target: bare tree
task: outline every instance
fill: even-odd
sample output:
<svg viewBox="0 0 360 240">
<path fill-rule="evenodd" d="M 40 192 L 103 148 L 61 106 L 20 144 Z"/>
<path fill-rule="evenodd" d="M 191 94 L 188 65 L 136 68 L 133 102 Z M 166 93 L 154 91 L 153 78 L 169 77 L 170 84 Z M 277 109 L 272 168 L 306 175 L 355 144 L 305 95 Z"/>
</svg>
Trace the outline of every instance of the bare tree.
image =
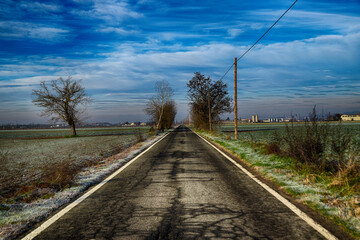
<svg viewBox="0 0 360 240">
<path fill-rule="evenodd" d="M 196 72 L 194 76 L 187 85 L 189 89 L 188 90 L 188 96 L 190 101 L 191 109 L 191 114 L 196 128 L 211 130 L 213 124 L 220 120 L 220 114 L 227 112 L 232 112 L 232 98 L 228 94 L 227 89 L 227 85 L 220 81 L 212 81 L 210 77 L 206 77 L 198 72 Z"/>
<path fill-rule="evenodd" d="M 45 108 L 42 115 L 50 117 L 53 122 L 61 121 L 65 122 L 70 126 L 73 136 L 77 135 L 75 125 L 79 122 L 79 118 L 81 114 L 84 110 L 85 105 L 91 101 L 87 96 L 84 88 L 80 84 L 81 80 L 76 81 L 69 77 L 66 80 L 61 77 L 56 80 L 52 80 L 50 86 L 47 85 L 45 81 L 40 83 L 40 89 L 31 91 L 33 96 L 34 96 L 33 103 L 38 106 Z"/>
<path fill-rule="evenodd" d="M 173 89 L 169 86 L 168 82 L 163 80 L 163 81 L 156 82 L 155 87 L 156 95 L 150 98 L 146 108 L 144 110 L 147 115 L 151 116 L 152 120 L 156 122 L 156 127 L 159 131 L 159 129 L 170 128 L 174 120 L 176 113 L 176 108 L 175 104 L 172 99 L 173 93 Z"/>
</svg>

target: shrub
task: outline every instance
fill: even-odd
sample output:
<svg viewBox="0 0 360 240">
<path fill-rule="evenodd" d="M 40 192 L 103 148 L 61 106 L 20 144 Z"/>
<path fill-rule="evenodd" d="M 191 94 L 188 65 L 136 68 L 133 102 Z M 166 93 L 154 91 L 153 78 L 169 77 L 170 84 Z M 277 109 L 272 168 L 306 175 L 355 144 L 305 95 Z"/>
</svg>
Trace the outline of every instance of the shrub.
<svg viewBox="0 0 360 240">
<path fill-rule="evenodd" d="M 144 138 L 140 128 L 138 128 L 136 134 L 136 142 L 141 142 L 145 140 L 145 138 Z"/>
<path fill-rule="evenodd" d="M 43 170 L 43 177 L 41 183 L 41 185 L 53 188 L 57 190 L 63 190 L 64 188 L 70 186 L 75 176 L 78 171 L 78 167 L 76 166 L 69 160 L 70 161 L 64 161 L 54 165 L 46 165 Z"/>
<path fill-rule="evenodd" d="M 281 149 L 278 143 L 276 142 L 271 142 L 271 143 L 266 145 L 266 154 L 274 154 L 281 155 L 282 153 Z"/>
<path fill-rule="evenodd" d="M 283 139 L 282 136 L 279 135 L 277 131 L 275 131 L 273 135 L 273 137 L 272 141 L 268 144 L 265 145 L 265 152 L 266 154 L 270 154 L 283 155 L 283 151 L 281 149 L 281 144 Z"/>
<path fill-rule="evenodd" d="M 310 122 L 307 122 L 303 125 L 295 125 L 292 123 L 286 126 L 285 133 L 281 136 L 275 134 L 274 141 L 267 146 L 267 153 L 284 154 L 295 159 L 295 167 L 308 168 L 318 171 L 324 171 L 333 175 L 334 179 L 331 186 L 344 187 L 353 191 L 359 191 L 360 186 L 359 182 L 360 176 L 360 161 L 359 156 L 360 150 L 357 143 L 354 142 L 358 139 L 352 139 L 352 136 L 348 130 L 340 124 L 335 126 L 325 123 L 320 123 L 317 121 L 316 110 L 314 106 Z"/>
<path fill-rule="evenodd" d="M 152 125 L 151 128 L 149 130 L 149 134 L 150 136 L 154 136 L 156 132 L 156 131 Z"/>
<path fill-rule="evenodd" d="M 286 126 L 285 134 L 283 140 L 287 146 L 286 150 L 289 156 L 293 157 L 301 163 L 311 165 L 315 165 L 318 167 L 324 167 L 323 157 L 326 151 L 329 131 L 329 125 L 325 124 L 320 125 L 315 120 L 310 123 L 306 122 L 304 126 L 294 126 L 293 124 L 290 126 Z"/>
<path fill-rule="evenodd" d="M 318 169 L 334 172 L 341 171 L 347 164 L 348 159 L 347 154 L 349 153 L 352 143 L 351 134 L 344 128 L 340 125 L 332 126 L 327 123 L 319 123 L 317 120 L 316 109 L 314 106 L 310 121 L 302 125 L 294 125 L 294 122 L 290 125 L 286 125 L 285 133 L 279 140 L 275 141 L 284 143 L 285 154 L 297 160 L 298 163 L 316 167 Z M 277 148 L 274 144 L 273 148 Z"/>
<path fill-rule="evenodd" d="M 226 135 L 226 140 L 231 140 L 231 135 L 232 134 L 228 133 Z"/>
<path fill-rule="evenodd" d="M 25 186 L 21 186 L 18 190 L 14 195 L 16 201 L 29 202 L 30 202 L 36 198 L 38 197 L 37 190 L 36 192 L 36 187 L 32 185 L 26 185 L 28 186 L 23 185 Z"/>
<path fill-rule="evenodd" d="M 352 140 L 351 135 L 349 131 L 345 129 L 339 124 L 339 125 L 333 127 L 331 133 L 330 143 L 331 149 L 331 156 L 337 163 L 337 167 L 339 170 L 342 169 L 347 168 L 347 164 L 346 154 L 349 153 L 350 148 L 351 150 Z"/>
</svg>

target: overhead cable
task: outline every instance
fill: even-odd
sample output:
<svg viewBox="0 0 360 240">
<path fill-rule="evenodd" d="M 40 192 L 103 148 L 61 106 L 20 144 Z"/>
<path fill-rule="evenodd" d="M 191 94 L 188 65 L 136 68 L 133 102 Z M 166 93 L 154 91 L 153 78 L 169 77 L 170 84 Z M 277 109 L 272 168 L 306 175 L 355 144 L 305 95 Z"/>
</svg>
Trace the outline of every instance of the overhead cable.
<svg viewBox="0 0 360 240">
<path fill-rule="evenodd" d="M 295 0 L 291 6 L 280 16 L 264 34 L 248 49 L 237 59 L 239 60 L 245 56 L 261 39 L 275 26 L 288 11 L 295 5 L 298 0 Z M 232 68 L 234 66 L 234 62 L 220 79 L 220 82 L 223 79 Z"/>
</svg>

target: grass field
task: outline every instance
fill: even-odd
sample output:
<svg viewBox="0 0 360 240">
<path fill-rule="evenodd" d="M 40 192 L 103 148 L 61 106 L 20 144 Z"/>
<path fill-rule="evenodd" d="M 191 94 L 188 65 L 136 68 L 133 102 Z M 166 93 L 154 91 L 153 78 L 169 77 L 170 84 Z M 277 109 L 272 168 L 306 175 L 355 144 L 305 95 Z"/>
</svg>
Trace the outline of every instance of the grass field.
<svg viewBox="0 0 360 240">
<path fill-rule="evenodd" d="M 13 192 L 20 187 L 27 184 L 38 181 L 43 177 L 45 172 L 49 172 L 49 168 L 61 166 L 62 163 L 70 164 L 79 168 L 90 165 L 96 162 L 100 161 L 104 158 L 119 152 L 130 146 L 142 138 L 144 139 L 149 136 L 149 128 L 145 127 L 139 128 L 98 128 L 78 129 L 78 137 L 67 137 L 71 132 L 66 129 L 54 130 L 50 129 L 36 130 L 4 130 L 0 131 L 0 195 L 4 197 L 8 194 Z"/>
</svg>

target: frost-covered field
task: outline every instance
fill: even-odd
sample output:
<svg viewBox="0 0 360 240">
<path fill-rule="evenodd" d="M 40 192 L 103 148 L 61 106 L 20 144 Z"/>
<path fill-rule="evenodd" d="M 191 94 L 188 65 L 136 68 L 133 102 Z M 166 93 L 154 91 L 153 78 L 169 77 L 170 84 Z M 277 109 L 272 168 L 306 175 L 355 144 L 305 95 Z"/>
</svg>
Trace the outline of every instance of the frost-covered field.
<svg viewBox="0 0 360 240">
<path fill-rule="evenodd" d="M 143 138 L 148 138 L 148 128 L 143 128 L 139 129 L 133 128 L 104 128 L 100 129 L 79 129 L 78 133 L 80 137 L 70 138 L 50 138 L 62 136 L 69 134 L 69 130 L 30 130 L 0 131 L 0 193 L 5 194 L 5 190 L 18 185 L 39 179 L 44 168 L 53 165 L 66 161 L 69 161 L 78 166 L 82 166 L 119 152 L 133 144 L 139 139 L 140 133 Z M 92 136 L 94 135 L 106 135 L 104 136 Z"/>
<path fill-rule="evenodd" d="M 162 135 L 150 138 L 144 142 L 139 143 L 132 146 L 119 153 L 103 159 L 99 164 L 85 168 L 77 174 L 74 180 L 74 184 L 70 187 L 56 193 L 51 197 L 45 199 L 41 198 L 29 203 L 19 202 L 21 203 L 6 203 L 0 204 L 0 239 L 12 239 L 27 229 L 35 223 L 40 221 L 50 214 L 50 213 L 64 204 L 67 203 L 84 191 L 90 186 L 100 181 L 106 176 L 117 169 L 145 149 L 160 139 Z M 130 138 L 116 138 L 112 137 L 103 138 L 96 137 L 95 139 L 89 140 L 93 137 L 85 138 L 85 142 L 78 140 L 82 138 L 70 138 L 68 144 L 64 144 L 63 147 L 71 147 L 68 145 L 77 144 L 82 144 L 83 148 L 87 144 L 92 144 L 88 150 L 89 152 L 78 152 L 84 154 L 83 157 L 89 156 L 92 157 L 89 153 L 92 146 L 95 152 L 99 151 L 105 151 L 106 148 L 96 148 L 96 143 L 101 145 L 101 141 L 108 142 L 104 146 L 110 147 L 114 146 L 110 142 L 114 141 L 118 144 L 124 144 L 121 146 L 128 146 L 137 140 Z M 64 141 L 69 139 L 60 139 Z M 56 151 L 54 147 L 52 150 Z"/>
<path fill-rule="evenodd" d="M 281 157 L 274 155 L 263 155 L 259 149 L 254 148 L 250 141 L 237 141 L 233 139 L 229 139 L 227 135 L 223 133 L 214 135 L 204 132 L 199 132 L 204 136 L 211 140 L 216 142 L 237 155 L 251 165 L 255 169 L 268 178 L 278 183 L 283 188 L 294 195 L 303 202 L 319 210 L 344 225 L 360 238 L 360 194 L 352 192 L 350 195 L 344 195 L 332 188 L 323 181 L 313 181 L 318 177 L 314 174 L 299 174 L 294 169 L 291 162 Z M 259 142 L 261 139 L 261 132 L 255 132 Z M 348 127 L 354 128 L 354 124 Z M 266 138 L 263 142 L 267 142 Z M 355 125 L 355 128 L 360 126 Z M 274 126 L 279 128 L 281 126 Z M 354 131 L 360 131 L 358 129 Z M 267 133 L 265 136 L 269 136 Z"/>
</svg>

